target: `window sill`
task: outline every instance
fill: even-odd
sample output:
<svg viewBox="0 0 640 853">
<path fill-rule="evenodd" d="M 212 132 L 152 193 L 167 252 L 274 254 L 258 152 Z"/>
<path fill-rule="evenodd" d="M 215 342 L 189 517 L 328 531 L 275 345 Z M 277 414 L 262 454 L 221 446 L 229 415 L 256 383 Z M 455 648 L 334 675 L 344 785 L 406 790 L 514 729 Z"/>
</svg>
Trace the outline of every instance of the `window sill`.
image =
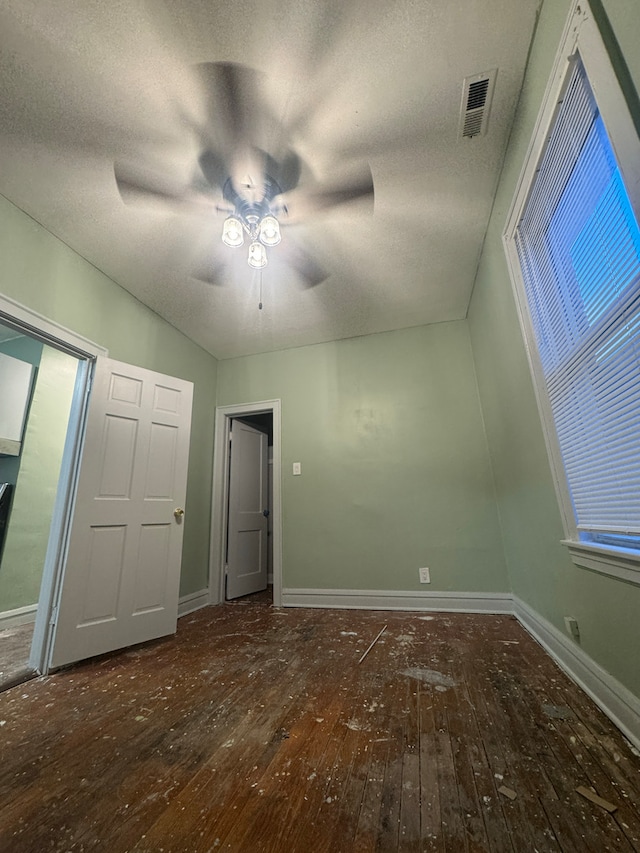
<svg viewBox="0 0 640 853">
<path fill-rule="evenodd" d="M 640 554 L 629 550 L 618 548 L 568 540 L 562 540 L 562 544 L 567 546 L 574 564 L 633 584 L 640 585 Z"/>
</svg>

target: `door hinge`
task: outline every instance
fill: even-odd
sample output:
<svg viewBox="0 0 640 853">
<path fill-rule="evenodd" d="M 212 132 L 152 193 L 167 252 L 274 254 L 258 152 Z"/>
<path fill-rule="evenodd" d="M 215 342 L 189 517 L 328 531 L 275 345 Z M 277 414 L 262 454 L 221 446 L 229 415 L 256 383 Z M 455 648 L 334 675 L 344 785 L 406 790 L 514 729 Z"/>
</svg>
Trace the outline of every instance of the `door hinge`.
<svg viewBox="0 0 640 853">
<path fill-rule="evenodd" d="M 59 606 L 55 605 L 52 609 L 49 624 L 51 626 L 56 626 L 57 622 L 59 610 Z"/>
</svg>

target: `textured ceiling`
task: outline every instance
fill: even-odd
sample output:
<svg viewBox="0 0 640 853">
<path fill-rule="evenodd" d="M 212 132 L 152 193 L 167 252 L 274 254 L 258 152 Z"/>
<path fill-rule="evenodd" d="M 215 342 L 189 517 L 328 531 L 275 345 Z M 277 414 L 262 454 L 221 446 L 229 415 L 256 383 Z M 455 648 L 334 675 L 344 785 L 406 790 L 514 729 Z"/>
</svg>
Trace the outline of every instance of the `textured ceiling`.
<svg viewBox="0 0 640 853">
<path fill-rule="evenodd" d="M 0 192 L 163 317 L 217 357 L 223 358 L 465 317 L 540 0 L 237 0 L 233 3 L 198 0 L 55 0 L 2 0 L 0 16 Z M 303 164 L 299 191 L 342 181 L 367 162 L 375 183 L 375 206 L 355 203 L 307 216 L 299 206 L 261 275 L 246 265 L 246 248 L 232 250 L 221 244 L 221 194 L 181 203 L 144 199 L 125 204 L 115 182 L 114 163 L 169 186 L 172 196 L 198 183 L 198 158 L 203 126 L 215 133 L 216 117 L 208 108 L 193 67 L 204 62 L 237 62 L 256 70 L 256 100 L 272 119 L 261 145 L 271 153 L 292 149 Z M 487 134 L 470 139 L 458 138 L 463 78 L 494 69 L 497 75 Z M 300 258 L 310 256 L 328 277 L 311 288 L 298 271 Z M 258 309 L 261 276 L 263 310 Z"/>
</svg>

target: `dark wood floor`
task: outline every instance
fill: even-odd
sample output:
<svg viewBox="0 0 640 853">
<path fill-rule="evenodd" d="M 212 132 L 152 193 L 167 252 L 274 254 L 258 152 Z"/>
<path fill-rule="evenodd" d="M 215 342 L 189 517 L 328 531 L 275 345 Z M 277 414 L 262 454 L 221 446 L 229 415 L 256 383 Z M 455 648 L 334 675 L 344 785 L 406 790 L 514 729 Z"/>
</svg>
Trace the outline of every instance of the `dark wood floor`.
<svg viewBox="0 0 640 853">
<path fill-rule="evenodd" d="M 28 664 L 33 636 L 34 624 L 29 623 L 0 629 L 0 690 L 19 682 L 29 676 L 30 670 Z"/>
<path fill-rule="evenodd" d="M 9 853 L 52 851 L 108 851 L 114 853 L 215 853 L 219 850 L 297 853 L 388 851 L 577 851 L 640 851 L 640 758 L 623 737 L 512 618 L 496 616 L 273 609 L 263 599 L 203 610 L 181 620 L 177 636 L 91 662 L 0 694 L 0 850 Z M 581 785 L 618 807 L 613 813 L 578 794 Z M 361 664 L 357 661 L 384 625 L 386 630 Z"/>
</svg>

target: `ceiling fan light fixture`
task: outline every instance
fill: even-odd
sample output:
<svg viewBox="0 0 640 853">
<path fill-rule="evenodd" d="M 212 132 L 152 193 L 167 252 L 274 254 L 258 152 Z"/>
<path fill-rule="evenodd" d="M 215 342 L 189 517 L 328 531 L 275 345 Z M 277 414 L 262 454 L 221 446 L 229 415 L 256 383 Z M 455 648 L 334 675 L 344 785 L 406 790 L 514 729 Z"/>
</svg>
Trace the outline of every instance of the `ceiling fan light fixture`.
<svg viewBox="0 0 640 853">
<path fill-rule="evenodd" d="M 267 264 L 267 255 L 265 247 L 261 242 L 256 241 L 251 243 L 249 248 L 248 263 L 253 269 L 263 269 Z"/>
<path fill-rule="evenodd" d="M 268 214 L 262 218 L 259 228 L 259 238 L 262 244 L 266 246 L 271 247 L 278 245 L 281 240 L 280 226 L 275 216 Z"/>
<path fill-rule="evenodd" d="M 244 242 L 243 226 L 240 220 L 234 216 L 228 216 L 223 225 L 222 241 L 226 245 L 232 248 L 242 246 Z"/>
</svg>

